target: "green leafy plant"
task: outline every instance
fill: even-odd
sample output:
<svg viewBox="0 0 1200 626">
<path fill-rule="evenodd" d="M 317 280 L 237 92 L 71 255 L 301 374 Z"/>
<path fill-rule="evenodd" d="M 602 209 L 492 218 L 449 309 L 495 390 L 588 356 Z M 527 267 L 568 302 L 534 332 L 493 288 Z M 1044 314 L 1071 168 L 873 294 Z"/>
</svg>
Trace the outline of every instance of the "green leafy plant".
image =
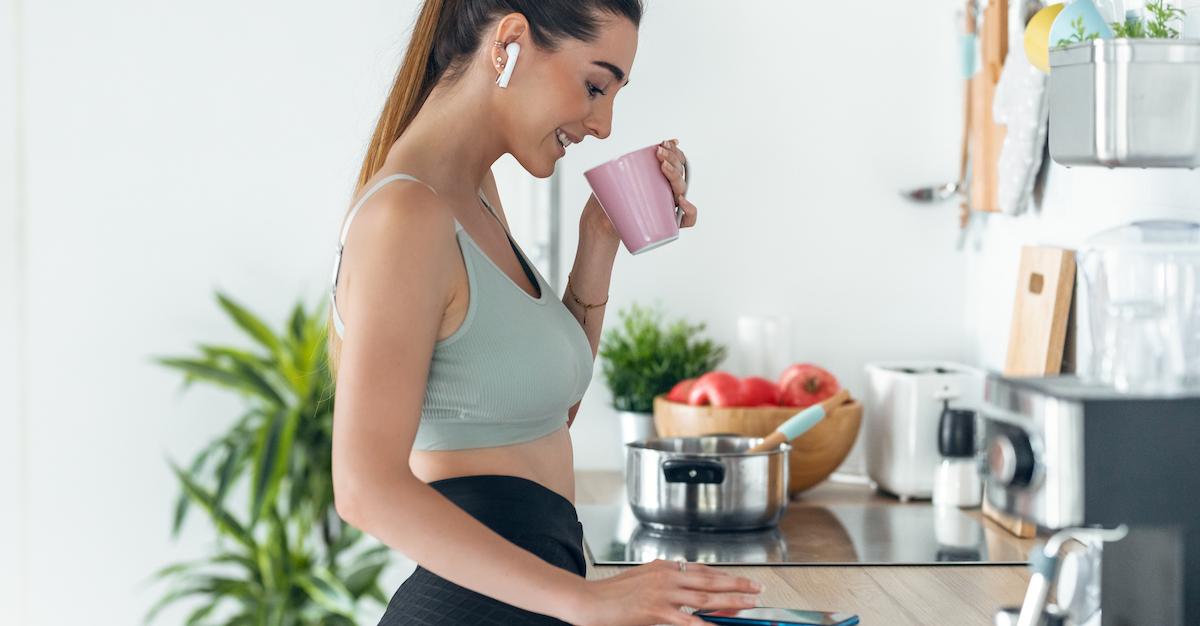
<svg viewBox="0 0 1200 626">
<path fill-rule="evenodd" d="M 668 391 L 679 381 L 698 376 L 714 369 L 725 357 L 728 351 L 725 347 L 701 336 L 706 327 L 704 323 L 692 324 L 682 319 L 665 324 L 661 311 L 633 304 L 629 309 L 620 311 L 617 326 L 605 334 L 598 353 L 603 360 L 602 373 L 612 394 L 614 407 L 620 411 L 652 412 L 654 397 Z"/>
<path fill-rule="evenodd" d="M 364 534 L 343 522 L 334 511 L 331 464 L 333 385 L 325 357 L 327 339 L 324 315 L 297 304 L 283 330 L 277 334 L 262 319 L 220 292 L 216 300 L 229 317 L 256 345 L 252 348 L 200 344 L 198 356 L 157 358 L 158 363 L 183 373 L 185 389 L 197 381 L 237 392 L 245 401 L 245 411 L 227 432 L 203 447 L 185 469 L 171 462 L 182 492 L 175 507 L 172 530 L 176 537 L 190 509 L 200 507 L 220 538 L 216 554 L 200 561 L 174 564 L 155 573 L 154 579 L 168 581 L 172 587 L 146 615 L 147 624 L 165 607 L 186 598 L 200 597 L 204 602 L 186 619 L 187 626 L 205 624 L 291 626 L 352 625 L 358 600 L 367 597 L 387 603 L 377 580 L 391 559 L 387 547 L 374 542 L 360 542 Z M 248 500 L 240 507 L 229 506 L 227 495 L 239 484 L 247 485 Z"/>
<path fill-rule="evenodd" d="M 1115 38 L 1145 38 L 1148 36 L 1146 32 L 1144 21 L 1133 19 L 1135 20 L 1129 20 L 1123 23 L 1119 22 L 1114 22 L 1110 24 L 1113 30 Z"/>
<path fill-rule="evenodd" d="M 1152 0 L 1145 5 L 1145 10 L 1151 14 L 1151 20 L 1131 19 L 1127 20 L 1123 23 L 1115 22 L 1111 24 L 1116 38 L 1152 38 L 1175 39 L 1180 37 L 1180 31 L 1171 25 L 1180 21 L 1187 14 L 1183 9 L 1166 4 L 1166 0 Z"/>
<path fill-rule="evenodd" d="M 1181 32 L 1169 24 L 1179 21 L 1187 14 L 1183 9 L 1165 4 L 1165 0 L 1152 1 L 1146 4 L 1146 10 L 1152 14 L 1153 18 L 1146 26 L 1147 35 L 1152 38 L 1179 38 Z"/>
<path fill-rule="evenodd" d="M 1057 42 L 1056 47 L 1063 47 L 1077 43 L 1094 40 L 1098 38 L 1099 34 L 1094 32 L 1090 33 L 1086 33 L 1082 15 L 1071 21 L 1074 32 L 1067 38 L 1061 39 Z"/>
</svg>

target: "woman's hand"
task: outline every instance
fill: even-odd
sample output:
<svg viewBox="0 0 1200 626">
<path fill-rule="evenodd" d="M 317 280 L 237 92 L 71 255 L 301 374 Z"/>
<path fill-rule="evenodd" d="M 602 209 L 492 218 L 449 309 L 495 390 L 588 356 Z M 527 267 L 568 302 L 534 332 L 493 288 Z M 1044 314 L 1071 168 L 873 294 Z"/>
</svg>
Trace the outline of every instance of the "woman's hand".
<svg viewBox="0 0 1200 626">
<path fill-rule="evenodd" d="M 683 213 L 680 228 L 692 228 L 697 222 L 697 208 L 686 197 L 688 183 L 684 175 L 686 156 L 678 147 L 678 140 L 668 140 L 660 143 L 656 153 L 663 173 L 670 183 L 676 204 Z M 589 198 L 581 216 L 581 234 L 614 243 L 619 242 L 619 236 L 593 193 Z"/>
<path fill-rule="evenodd" d="M 632 568 L 608 579 L 582 581 L 582 591 L 566 621 L 579 626 L 643 626 L 663 624 L 683 626 L 704 626 L 707 622 L 680 610 L 684 606 L 700 609 L 742 609 L 755 607 L 761 586 L 749 579 L 730 575 L 697 563 L 688 563 L 685 571 L 680 571 L 678 562 L 657 560 L 648 564 Z"/>
<path fill-rule="evenodd" d="M 684 212 L 679 228 L 688 228 L 694 226 L 697 220 L 697 208 L 685 197 L 689 186 L 685 175 L 687 159 L 678 146 L 678 140 L 672 139 L 661 143 L 657 151 L 661 169 L 671 185 L 676 204 Z"/>
<path fill-rule="evenodd" d="M 615 251 L 616 247 L 619 243 L 619 235 L 604 211 L 595 195 L 591 194 L 583 210 L 580 220 L 580 239 L 588 237 L 595 241 L 611 244 L 611 248 Z"/>
</svg>

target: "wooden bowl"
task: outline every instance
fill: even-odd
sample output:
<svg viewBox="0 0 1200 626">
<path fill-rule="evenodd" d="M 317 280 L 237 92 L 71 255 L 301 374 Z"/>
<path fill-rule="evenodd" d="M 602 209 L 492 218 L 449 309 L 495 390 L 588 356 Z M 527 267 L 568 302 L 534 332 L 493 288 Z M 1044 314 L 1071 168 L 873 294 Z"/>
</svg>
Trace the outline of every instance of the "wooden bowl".
<svg viewBox="0 0 1200 626">
<path fill-rule="evenodd" d="M 654 399 L 654 423 L 659 437 L 684 437 L 717 434 L 734 434 L 753 437 L 763 437 L 774 431 L 778 426 L 801 410 L 794 407 L 732 407 L 694 406 L 668 401 L 663 394 Z M 843 462 L 853 446 L 861 425 L 864 407 L 856 400 L 838 408 L 806 433 L 791 442 L 793 448 L 789 460 L 789 495 L 795 495 L 823 481 Z"/>
</svg>

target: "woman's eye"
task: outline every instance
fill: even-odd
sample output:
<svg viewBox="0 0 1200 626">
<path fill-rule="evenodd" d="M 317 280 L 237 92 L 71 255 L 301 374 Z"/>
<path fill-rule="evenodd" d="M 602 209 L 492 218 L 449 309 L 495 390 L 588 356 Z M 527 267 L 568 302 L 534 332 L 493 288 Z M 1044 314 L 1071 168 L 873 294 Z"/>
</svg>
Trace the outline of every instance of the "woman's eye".
<svg viewBox="0 0 1200 626">
<path fill-rule="evenodd" d="M 598 95 L 607 95 L 603 90 L 588 81 L 586 84 L 588 92 L 589 98 L 593 99 Z"/>
</svg>

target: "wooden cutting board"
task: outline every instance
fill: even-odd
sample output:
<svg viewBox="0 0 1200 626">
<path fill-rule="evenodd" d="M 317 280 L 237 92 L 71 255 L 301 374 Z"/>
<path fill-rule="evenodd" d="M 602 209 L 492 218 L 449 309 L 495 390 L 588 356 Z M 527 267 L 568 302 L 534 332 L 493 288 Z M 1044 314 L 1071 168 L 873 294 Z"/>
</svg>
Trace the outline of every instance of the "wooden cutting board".
<svg viewBox="0 0 1200 626">
<path fill-rule="evenodd" d="M 1026 245 L 1022 250 L 1004 375 L 1012 377 L 1057 375 L 1061 373 L 1065 356 L 1076 270 L 1074 251 L 1058 248 Z"/>
<path fill-rule="evenodd" d="M 1022 250 L 1004 375 L 1013 377 L 1046 376 L 1062 374 L 1064 362 L 1069 362 L 1071 324 L 1071 313 L 1076 271 L 1074 251 L 1051 247 L 1027 246 Z M 1016 536 L 1027 539 L 1036 535 L 1036 525 L 993 508 L 985 496 L 982 508 L 982 513 Z"/>
</svg>

